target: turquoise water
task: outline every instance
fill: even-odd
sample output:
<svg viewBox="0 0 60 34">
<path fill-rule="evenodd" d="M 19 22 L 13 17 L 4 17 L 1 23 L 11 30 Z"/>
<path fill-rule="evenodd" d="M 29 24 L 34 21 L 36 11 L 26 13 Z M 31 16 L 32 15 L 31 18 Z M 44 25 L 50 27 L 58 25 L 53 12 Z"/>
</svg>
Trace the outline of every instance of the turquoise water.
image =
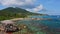
<svg viewBox="0 0 60 34">
<path fill-rule="evenodd" d="M 50 33 L 50 32 L 53 32 L 53 34 L 60 34 L 60 20 L 59 20 L 59 17 L 56 16 L 51 16 L 49 17 L 49 16 L 45 16 L 43 17 L 43 16 L 40 16 L 40 18 L 52 18 L 53 20 L 22 20 L 22 21 L 17 21 L 18 24 L 26 24 L 30 29 L 34 31 L 38 31 L 38 32 L 36 32 L 35 34 L 41 34 L 42 33 L 42 34 L 48 34 L 48 32 Z M 37 18 L 38 16 L 35 16 L 31 18 Z M 41 29 L 43 32 L 41 32 Z M 44 31 L 44 30 L 46 30 Z M 44 28 L 45 28 L 45 29 Z M 51 34 L 52 34 L 52 33 Z"/>
</svg>

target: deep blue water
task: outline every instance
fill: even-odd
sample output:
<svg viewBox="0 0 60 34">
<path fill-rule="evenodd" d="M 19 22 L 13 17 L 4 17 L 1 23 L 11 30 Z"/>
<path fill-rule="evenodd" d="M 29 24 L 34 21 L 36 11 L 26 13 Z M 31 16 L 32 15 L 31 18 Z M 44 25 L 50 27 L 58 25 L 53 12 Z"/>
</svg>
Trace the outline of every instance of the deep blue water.
<svg viewBox="0 0 60 34">
<path fill-rule="evenodd" d="M 58 19 L 60 18 L 60 15 L 46 15 L 44 16 L 32 16 L 29 18 L 47 18 Z"/>
</svg>

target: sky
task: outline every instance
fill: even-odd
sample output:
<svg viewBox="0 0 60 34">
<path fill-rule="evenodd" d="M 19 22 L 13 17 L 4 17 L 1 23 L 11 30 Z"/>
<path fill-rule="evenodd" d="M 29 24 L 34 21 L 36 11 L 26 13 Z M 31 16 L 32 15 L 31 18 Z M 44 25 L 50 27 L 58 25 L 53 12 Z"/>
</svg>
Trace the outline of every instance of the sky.
<svg viewBox="0 0 60 34">
<path fill-rule="evenodd" d="M 45 14 L 54 15 L 60 15 L 60 0 L 0 0 L 0 10 L 4 9 L 8 7 L 17 7 L 22 8 L 28 11 L 32 12 Z"/>
</svg>

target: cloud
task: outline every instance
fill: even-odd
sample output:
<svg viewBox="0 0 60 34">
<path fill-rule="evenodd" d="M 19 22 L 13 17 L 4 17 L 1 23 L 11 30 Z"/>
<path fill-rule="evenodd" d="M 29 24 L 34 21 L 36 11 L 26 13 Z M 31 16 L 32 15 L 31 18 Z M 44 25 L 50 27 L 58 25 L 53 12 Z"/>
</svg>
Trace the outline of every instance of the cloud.
<svg viewBox="0 0 60 34">
<path fill-rule="evenodd" d="M 44 8 L 42 4 L 39 4 L 41 5 L 34 7 L 36 8 L 31 9 L 27 9 L 25 10 L 36 12 L 43 10 Z"/>
<path fill-rule="evenodd" d="M 38 0 L 0 0 L 0 5 L 8 7 L 18 7 L 28 10 L 29 11 L 33 10 L 31 11 L 39 11 L 43 9 L 43 5 L 39 4 L 41 5 L 37 5 L 36 2 Z"/>
<path fill-rule="evenodd" d="M 42 10 L 43 9 L 43 5 L 40 5 L 38 6 L 32 10 L 36 12 Z"/>
<path fill-rule="evenodd" d="M 20 7 L 29 8 L 30 5 L 31 9 L 34 5 L 35 0 L 0 0 L 0 5 L 3 5 L 9 7 L 9 6 L 13 6 Z"/>
</svg>

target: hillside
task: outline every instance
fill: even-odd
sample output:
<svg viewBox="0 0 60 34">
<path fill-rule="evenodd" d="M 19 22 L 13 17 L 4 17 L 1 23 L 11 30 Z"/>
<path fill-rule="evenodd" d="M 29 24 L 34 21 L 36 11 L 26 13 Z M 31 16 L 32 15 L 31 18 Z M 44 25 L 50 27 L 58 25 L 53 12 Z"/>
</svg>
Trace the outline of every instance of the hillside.
<svg viewBox="0 0 60 34">
<path fill-rule="evenodd" d="M 0 20 L 10 19 L 15 18 L 24 18 L 30 15 L 42 15 L 44 14 L 33 13 L 23 9 L 19 8 L 16 8 L 11 7 L 1 10 L 0 11 Z"/>
</svg>

